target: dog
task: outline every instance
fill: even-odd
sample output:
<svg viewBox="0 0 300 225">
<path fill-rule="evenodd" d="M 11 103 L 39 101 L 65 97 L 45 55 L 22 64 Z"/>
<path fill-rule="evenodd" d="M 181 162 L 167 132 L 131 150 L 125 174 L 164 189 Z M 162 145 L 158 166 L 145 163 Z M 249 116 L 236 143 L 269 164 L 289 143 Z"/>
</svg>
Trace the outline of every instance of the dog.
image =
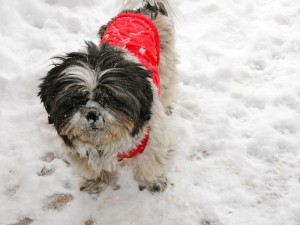
<svg viewBox="0 0 300 225">
<path fill-rule="evenodd" d="M 163 192 L 167 186 L 166 167 L 170 158 L 173 144 L 167 121 L 172 109 L 178 76 L 176 66 L 179 60 L 175 50 L 175 38 L 173 20 L 174 8 L 169 0 L 128 0 L 123 3 L 123 8 L 121 12 L 99 30 L 100 44 L 96 45 L 91 42 L 87 42 L 85 51 L 73 52 L 53 58 L 53 66 L 42 80 L 39 86 L 39 96 L 48 114 L 49 124 L 53 124 L 62 141 L 67 159 L 80 177 L 80 190 L 93 194 L 99 193 L 116 180 L 119 166 L 125 164 L 132 165 L 134 177 L 141 191 L 145 188 L 151 192 Z"/>
</svg>

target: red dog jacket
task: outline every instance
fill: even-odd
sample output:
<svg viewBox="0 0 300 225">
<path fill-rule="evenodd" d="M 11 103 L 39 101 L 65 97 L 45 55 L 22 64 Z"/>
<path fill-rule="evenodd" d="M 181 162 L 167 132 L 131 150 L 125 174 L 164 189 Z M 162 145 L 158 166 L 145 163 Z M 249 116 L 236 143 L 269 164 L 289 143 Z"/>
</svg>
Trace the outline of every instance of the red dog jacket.
<svg viewBox="0 0 300 225">
<path fill-rule="evenodd" d="M 159 67 L 160 55 L 160 44 L 159 35 L 157 29 L 151 20 L 147 17 L 141 14 L 127 13 L 123 13 L 114 18 L 108 25 L 100 43 L 100 47 L 105 41 L 111 46 L 115 46 L 126 49 L 129 52 L 134 56 L 138 58 L 141 64 L 144 65 L 147 70 L 152 71 L 152 79 L 159 91 L 160 87 Z"/>
</svg>

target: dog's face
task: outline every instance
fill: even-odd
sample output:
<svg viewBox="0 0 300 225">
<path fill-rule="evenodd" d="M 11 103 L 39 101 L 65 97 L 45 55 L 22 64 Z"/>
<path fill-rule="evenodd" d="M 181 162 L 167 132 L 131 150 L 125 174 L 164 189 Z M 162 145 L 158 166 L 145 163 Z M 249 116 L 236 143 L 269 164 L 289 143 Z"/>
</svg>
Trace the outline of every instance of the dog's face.
<svg viewBox="0 0 300 225">
<path fill-rule="evenodd" d="M 116 48 L 111 47 L 107 44 L 103 44 L 100 48 L 88 41 L 86 52 L 82 52 L 70 53 L 63 57 L 57 57 L 60 63 L 54 63 L 54 67 L 48 72 L 41 85 L 39 95 L 49 115 L 49 123 L 53 123 L 58 133 L 67 145 L 71 146 L 74 139 L 96 146 L 108 145 L 123 138 L 133 137 L 138 134 L 145 125 L 150 120 L 151 114 L 151 108 L 153 100 L 153 93 L 150 80 L 150 71 L 146 70 L 139 64 L 130 59 L 124 52 Z"/>
</svg>

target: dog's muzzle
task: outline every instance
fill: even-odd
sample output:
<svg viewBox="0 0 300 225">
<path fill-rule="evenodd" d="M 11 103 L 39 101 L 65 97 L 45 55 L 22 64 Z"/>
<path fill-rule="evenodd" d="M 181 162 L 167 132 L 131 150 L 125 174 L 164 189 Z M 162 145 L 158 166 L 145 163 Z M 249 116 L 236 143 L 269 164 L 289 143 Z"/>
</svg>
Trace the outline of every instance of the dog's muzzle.
<svg viewBox="0 0 300 225">
<path fill-rule="evenodd" d="M 91 110 L 87 112 L 86 115 L 86 119 L 87 119 L 89 123 L 95 123 L 98 119 L 99 121 L 99 118 L 100 114 L 96 111 L 95 110 Z"/>
<path fill-rule="evenodd" d="M 94 130 L 100 129 L 103 128 L 104 124 L 104 121 L 102 116 L 98 109 L 93 107 L 87 107 L 89 108 L 84 108 L 82 112 L 82 116 L 84 117 L 87 122 L 88 126 Z"/>
</svg>

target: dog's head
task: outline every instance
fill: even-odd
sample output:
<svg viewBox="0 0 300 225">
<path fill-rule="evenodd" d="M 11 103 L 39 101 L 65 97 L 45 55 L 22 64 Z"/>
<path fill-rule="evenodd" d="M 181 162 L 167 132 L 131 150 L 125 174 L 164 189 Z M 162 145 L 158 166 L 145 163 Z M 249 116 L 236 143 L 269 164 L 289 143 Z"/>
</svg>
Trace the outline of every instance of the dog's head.
<svg viewBox="0 0 300 225">
<path fill-rule="evenodd" d="M 74 139 L 96 146 L 101 145 L 108 145 L 123 138 L 133 137 L 138 134 L 145 125 L 150 120 L 151 114 L 151 108 L 153 100 L 153 93 L 150 80 L 150 72 L 144 68 L 138 63 L 128 57 L 126 53 L 105 43 L 100 48 L 91 42 L 87 42 L 86 52 L 73 52 L 61 57 L 56 57 L 53 68 L 51 69 L 41 83 L 39 95 L 49 115 L 49 123 L 53 123 L 58 133 L 67 145 L 71 146 Z"/>
</svg>

